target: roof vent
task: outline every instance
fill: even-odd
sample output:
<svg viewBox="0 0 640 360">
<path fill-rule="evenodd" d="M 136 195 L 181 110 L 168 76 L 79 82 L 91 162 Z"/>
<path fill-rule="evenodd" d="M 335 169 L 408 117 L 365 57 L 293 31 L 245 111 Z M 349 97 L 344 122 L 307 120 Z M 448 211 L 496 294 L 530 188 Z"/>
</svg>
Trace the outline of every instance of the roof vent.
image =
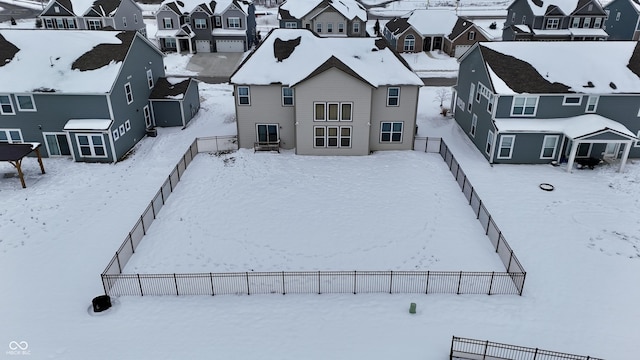
<svg viewBox="0 0 640 360">
<path fill-rule="evenodd" d="M 587 88 L 591 88 L 595 87 L 593 83 L 594 82 L 588 81 L 587 85 L 583 85 L 583 87 Z"/>
<path fill-rule="evenodd" d="M 610 82 L 609 86 L 613 89 L 615 89 L 613 90 L 617 89 L 617 86 L 612 82 Z"/>
<path fill-rule="evenodd" d="M 274 42 L 274 55 L 278 62 L 281 62 L 289 57 L 300 43 L 301 38 L 300 36 L 296 38 L 291 40 L 281 40 L 280 38 L 276 38 Z"/>
</svg>

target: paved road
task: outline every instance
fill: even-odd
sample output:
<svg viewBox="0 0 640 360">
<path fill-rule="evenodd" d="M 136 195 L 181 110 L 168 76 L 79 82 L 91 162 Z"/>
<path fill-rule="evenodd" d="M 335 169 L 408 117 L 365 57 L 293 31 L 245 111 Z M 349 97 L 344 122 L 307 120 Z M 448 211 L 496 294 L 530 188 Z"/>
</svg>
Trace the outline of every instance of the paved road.
<svg viewBox="0 0 640 360">
<path fill-rule="evenodd" d="M 12 18 L 17 19 L 33 19 L 40 14 L 41 10 L 35 10 L 33 9 L 20 7 L 12 4 L 0 3 L 0 8 L 4 9 L 0 13 L 0 22 L 8 22 Z M 35 19 L 34 21 L 34 28 L 35 26 Z"/>
</svg>

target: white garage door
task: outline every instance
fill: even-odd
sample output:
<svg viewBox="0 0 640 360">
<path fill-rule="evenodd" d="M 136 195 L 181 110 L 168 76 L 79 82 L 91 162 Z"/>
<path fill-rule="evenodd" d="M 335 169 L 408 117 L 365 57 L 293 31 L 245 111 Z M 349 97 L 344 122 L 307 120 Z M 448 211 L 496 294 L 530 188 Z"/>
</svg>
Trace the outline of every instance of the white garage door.
<svg viewBox="0 0 640 360">
<path fill-rule="evenodd" d="M 460 58 L 472 45 L 457 45 L 455 49 L 455 56 L 456 58 Z"/>
<path fill-rule="evenodd" d="M 241 40 L 216 40 L 216 44 L 217 52 L 244 52 L 244 42 Z"/>
<path fill-rule="evenodd" d="M 210 44 L 211 44 L 209 40 L 196 40 L 195 43 L 197 52 L 211 52 L 211 48 Z"/>
</svg>

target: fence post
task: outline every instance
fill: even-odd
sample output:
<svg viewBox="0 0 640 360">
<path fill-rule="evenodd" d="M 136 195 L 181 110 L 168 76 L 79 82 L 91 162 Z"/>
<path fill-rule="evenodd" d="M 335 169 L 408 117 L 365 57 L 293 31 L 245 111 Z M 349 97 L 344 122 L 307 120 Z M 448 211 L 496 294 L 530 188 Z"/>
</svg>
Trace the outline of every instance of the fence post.
<svg viewBox="0 0 640 360">
<path fill-rule="evenodd" d="M 457 292 L 458 296 L 460 294 L 460 290 L 462 275 L 462 271 L 460 271 L 459 276 L 459 280 L 458 285 Z"/>
<path fill-rule="evenodd" d="M 480 209 L 481 211 L 482 205 L 482 201 L 480 198 L 479 201 L 478 210 L 476 216 L 477 214 L 477 219 L 479 219 Z"/>
<path fill-rule="evenodd" d="M 321 273 L 322 272 L 318 271 L 318 294 L 321 294 Z"/>
<path fill-rule="evenodd" d="M 393 271 L 391 271 L 390 274 L 390 280 L 389 293 L 392 294 L 393 278 Z"/>
<path fill-rule="evenodd" d="M 494 279 L 495 272 L 493 271 L 492 271 L 490 283 L 489 291 L 488 295 L 491 295 L 492 287 L 492 286 Z"/>
<path fill-rule="evenodd" d="M 456 181 L 457 181 L 459 174 L 460 167 L 458 162 L 458 165 L 455 176 Z"/>
<path fill-rule="evenodd" d="M 356 293 L 357 279 L 357 271 L 354 271 L 354 286 L 353 293 L 356 294 L 357 292 Z"/>
<path fill-rule="evenodd" d="M 135 275 L 137 275 L 137 278 L 140 289 L 141 296 L 145 296 L 144 295 L 142 287 L 140 278 L 140 274 L 139 273 Z"/>
<path fill-rule="evenodd" d="M 168 180 L 170 187 L 171 193 L 173 190 L 173 186 L 171 182 L 171 172 L 168 178 Z"/>
<path fill-rule="evenodd" d="M 130 232 L 128 237 L 132 251 L 132 253 L 135 253 L 135 249 L 133 245 L 132 239 L 131 232 Z M 144 223 L 143 225 L 143 233 L 144 231 Z"/>
<path fill-rule="evenodd" d="M 510 265 L 512 261 L 513 255 L 513 250 L 511 250 L 510 254 L 510 258 L 508 264 L 506 268 L 507 272 L 511 272 L 508 270 L 510 269 Z"/>
<path fill-rule="evenodd" d="M 471 207 L 473 197 L 475 192 L 475 191 L 473 186 L 471 186 L 471 192 L 469 200 L 469 204 Z M 472 185 L 470 183 L 468 184 Z"/>
<path fill-rule="evenodd" d="M 247 290 L 247 295 L 250 295 L 249 278 L 248 272 L 244 273 L 246 274 L 246 278 Z"/>
<path fill-rule="evenodd" d="M 483 356 L 483 360 L 487 358 L 486 357 L 488 349 L 488 345 L 489 341 L 487 339 L 485 342 L 485 347 Z"/>
<path fill-rule="evenodd" d="M 142 215 L 140 216 L 140 220 L 143 230 L 143 235 L 146 235 L 146 228 L 144 223 L 144 219 Z"/>
<path fill-rule="evenodd" d="M 213 281 L 213 275 L 210 271 L 210 279 L 212 294 L 212 296 L 215 296 Z"/>
<path fill-rule="evenodd" d="M 287 294 L 286 293 L 285 286 L 285 278 L 284 271 L 282 271 L 282 283 L 283 295 Z"/>
<path fill-rule="evenodd" d="M 427 275 L 426 286 L 425 294 L 428 294 L 429 283 L 430 271 L 427 271 Z"/>
<path fill-rule="evenodd" d="M 119 253 L 117 251 L 115 255 L 116 256 L 117 264 L 118 264 L 119 274 L 122 274 L 122 270 L 119 257 Z"/>
<path fill-rule="evenodd" d="M 485 235 L 488 235 L 489 226 L 491 222 L 492 218 L 493 217 L 489 214 L 486 230 Z"/>
<path fill-rule="evenodd" d="M 499 246 L 500 244 L 500 240 L 502 237 L 501 231 L 499 231 L 498 236 L 498 238 L 496 246 L 496 253 L 498 253 Z"/>
<path fill-rule="evenodd" d="M 519 296 L 522 296 L 522 292 L 523 292 L 524 285 L 526 278 L 526 272 L 522 272 L 520 273 L 522 276 L 522 281 L 520 285 L 519 292 Z"/>
<path fill-rule="evenodd" d="M 174 279 L 174 281 L 176 292 L 176 296 L 179 296 L 179 294 L 177 280 L 175 272 L 173 275 Z"/>
<path fill-rule="evenodd" d="M 156 214 L 154 205 L 154 201 L 152 201 L 156 198 L 154 197 L 151 202 L 152 203 L 150 203 L 154 219 L 156 219 Z"/>
<path fill-rule="evenodd" d="M 537 357 L 538 352 L 538 348 L 535 348 L 535 350 L 533 360 L 535 360 Z"/>
<path fill-rule="evenodd" d="M 106 277 L 106 275 L 105 274 L 101 274 L 102 284 L 103 282 L 103 287 L 105 294 L 105 295 L 109 295 L 107 291 L 106 280 L 107 282 Z"/>
</svg>

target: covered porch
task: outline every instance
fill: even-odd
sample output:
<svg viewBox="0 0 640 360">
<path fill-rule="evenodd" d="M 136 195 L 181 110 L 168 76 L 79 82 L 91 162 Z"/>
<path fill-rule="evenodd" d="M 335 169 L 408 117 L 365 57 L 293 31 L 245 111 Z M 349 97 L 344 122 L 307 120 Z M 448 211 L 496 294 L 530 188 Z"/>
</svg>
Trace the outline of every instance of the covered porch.
<svg viewBox="0 0 640 360">
<path fill-rule="evenodd" d="M 174 50 L 179 53 L 186 51 L 194 55 L 195 51 L 193 41 L 195 34 L 191 29 L 189 25 L 185 23 L 180 29 L 170 29 L 158 30 L 156 33 L 156 37 L 160 43 L 161 51 Z"/>
</svg>

